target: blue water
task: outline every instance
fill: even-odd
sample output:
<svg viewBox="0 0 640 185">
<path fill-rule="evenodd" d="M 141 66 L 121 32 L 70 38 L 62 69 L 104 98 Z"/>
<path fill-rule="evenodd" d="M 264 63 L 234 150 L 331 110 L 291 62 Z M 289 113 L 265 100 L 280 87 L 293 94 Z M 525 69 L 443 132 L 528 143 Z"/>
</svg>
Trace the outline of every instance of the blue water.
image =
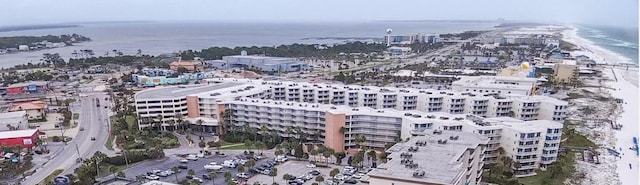
<svg viewBox="0 0 640 185">
<path fill-rule="evenodd" d="M 581 37 L 586 39 L 592 42 L 596 45 L 620 55 L 621 55 L 628 59 L 628 61 L 621 61 L 625 62 L 638 64 L 638 28 L 622 28 L 599 26 L 586 26 L 578 26 L 577 34 Z"/>
<path fill-rule="evenodd" d="M 58 53 L 64 58 L 70 58 L 73 50 L 89 49 L 94 50 L 96 54 L 101 56 L 115 49 L 119 50 L 125 54 L 135 54 L 139 48 L 143 54 L 152 55 L 188 50 L 188 49 L 199 50 L 215 46 L 233 47 L 238 46 L 276 46 L 284 44 L 300 43 L 309 44 L 337 44 L 349 41 L 367 41 L 382 40 L 387 28 L 392 28 L 395 34 L 432 33 L 445 33 L 492 29 L 499 23 L 483 22 L 451 22 L 435 21 L 433 22 L 365 22 L 343 23 L 224 23 L 202 22 L 152 22 L 118 23 L 82 24 L 78 27 L 0 32 L 0 36 L 41 35 L 55 34 L 54 35 L 75 33 L 90 37 L 92 41 L 73 46 L 40 51 L 0 55 L 0 67 L 8 67 L 29 62 L 39 62 L 44 53 Z"/>
</svg>

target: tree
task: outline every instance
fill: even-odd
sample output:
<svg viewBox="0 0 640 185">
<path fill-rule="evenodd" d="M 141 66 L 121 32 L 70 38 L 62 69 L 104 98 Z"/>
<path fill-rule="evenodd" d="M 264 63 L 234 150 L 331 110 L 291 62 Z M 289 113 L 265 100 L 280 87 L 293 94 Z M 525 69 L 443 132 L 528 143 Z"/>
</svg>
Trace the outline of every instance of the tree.
<svg viewBox="0 0 640 185">
<path fill-rule="evenodd" d="M 163 116 L 160 114 L 156 116 L 156 122 L 154 123 L 154 127 L 155 126 L 157 130 L 161 130 L 161 126 L 163 121 Z"/>
<path fill-rule="evenodd" d="M 188 175 L 193 176 L 195 175 L 195 171 L 193 169 L 189 169 L 187 173 Z"/>
<path fill-rule="evenodd" d="M 322 154 L 325 159 L 325 162 L 328 166 L 329 159 L 334 152 L 333 149 L 328 149 L 324 151 L 323 152 Z"/>
<path fill-rule="evenodd" d="M 215 147 L 216 148 L 218 153 L 220 152 L 220 148 L 222 144 L 218 141 L 217 141 L 213 143 L 212 147 Z"/>
<path fill-rule="evenodd" d="M 336 168 L 332 169 L 330 172 L 330 176 L 333 178 L 338 174 L 340 173 L 340 170 Z"/>
<path fill-rule="evenodd" d="M 248 139 L 244 141 L 244 145 L 246 146 L 249 151 L 251 151 L 251 149 L 254 145 L 254 143 L 250 140 Z"/>
<path fill-rule="evenodd" d="M 277 176 L 278 170 L 278 169 L 274 167 L 274 169 L 273 167 L 270 171 L 269 169 L 269 176 L 273 177 L 272 178 L 272 183 L 275 184 L 275 177 Z"/>
<path fill-rule="evenodd" d="M 217 178 L 217 173 L 212 171 L 213 172 L 209 172 L 209 175 L 211 179 L 212 183 L 215 183 L 215 179 Z"/>
<path fill-rule="evenodd" d="M 178 175 L 177 177 L 179 171 L 180 171 L 179 167 L 175 166 L 174 165 L 171 169 L 174 173 L 176 181 L 177 182 L 179 182 L 178 177 Z"/>
<path fill-rule="evenodd" d="M 256 161 L 254 159 L 250 159 L 246 162 L 246 166 L 250 167 L 248 168 L 252 168 L 256 165 Z"/>
<path fill-rule="evenodd" d="M 116 177 L 118 170 L 118 168 L 114 166 L 110 166 L 108 169 L 110 173 L 111 173 L 114 175 L 114 179 Z"/>
<path fill-rule="evenodd" d="M 373 166 L 373 161 L 374 163 L 377 158 L 377 154 L 376 151 L 372 150 L 370 150 L 367 154 L 368 157 L 370 161 L 372 166 Z"/>
<path fill-rule="evenodd" d="M 241 165 L 237 167 L 238 172 L 241 173 L 245 171 L 245 169 L 243 165 Z"/>
<path fill-rule="evenodd" d="M 197 125 L 199 125 L 201 133 L 202 132 L 204 132 L 203 123 L 205 122 L 201 119 L 198 119 L 196 122 Z"/>
<path fill-rule="evenodd" d="M 254 145 L 254 147 L 260 151 L 260 154 L 262 154 L 262 149 L 265 149 L 266 148 L 266 144 L 265 143 L 261 141 L 257 141 Z"/>
<path fill-rule="evenodd" d="M 388 153 L 384 152 L 380 152 L 382 153 L 379 155 L 379 160 L 381 160 L 383 162 L 387 162 L 387 159 Z"/>
<path fill-rule="evenodd" d="M 316 182 L 320 183 L 324 181 L 324 178 L 321 176 L 317 176 L 315 179 Z"/>
<path fill-rule="evenodd" d="M 358 134 L 355 139 L 355 141 L 358 146 L 359 147 L 363 150 L 364 150 L 364 146 L 362 145 L 365 141 L 366 142 L 367 139 L 365 138 L 367 137 L 361 134 Z"/>
</svg>

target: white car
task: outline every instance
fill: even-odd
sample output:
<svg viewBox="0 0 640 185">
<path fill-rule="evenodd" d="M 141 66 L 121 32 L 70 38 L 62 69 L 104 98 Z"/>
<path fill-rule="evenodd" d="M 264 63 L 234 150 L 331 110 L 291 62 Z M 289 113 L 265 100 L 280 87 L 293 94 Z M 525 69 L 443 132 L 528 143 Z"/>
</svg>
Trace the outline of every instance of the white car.
<svg viewBox="0 0 640 185">
<path fill-rule="evenodd" d="M 187 156 L 186 159 L 195 161 L 198 160 L 198 156 L 191 154 Z"/>
<path fill-rule="evenodd" d="M 314 164 L 310 164 L 306 165 L 308 168 L 316 168 L 316 165 Z"/>
<path fill-rule="evenodd" d="M 145 177 L 146 179 L 153 180 L 158 180 L 160 177 L 156 175 L 149 175 Z"/>
<path fill-rule="evenodd" d="M 247 179 L 249 177 L 245 174 L 247 173 L 238 173 L 236 176 L 236 177 L 241 178 Z"/>
<path fill-rule="evenodd" d="M 203 180 L 197 177 L 195 177 L 191 180 L 201 183 L 203 183 Z"/>
<path fill-rule="evenodd" d="M 178 161 L 182 163 L 186 163 L 190 160 L 183 158 L 182 158 Z"/>
<path fill-rule="evenodd" d="M 366 175 L 362 173 L 358 173 L 358 174 L 353 175 L 354 178 L 359 179 L 363 177 L 364 176 Z"/>
</svg>

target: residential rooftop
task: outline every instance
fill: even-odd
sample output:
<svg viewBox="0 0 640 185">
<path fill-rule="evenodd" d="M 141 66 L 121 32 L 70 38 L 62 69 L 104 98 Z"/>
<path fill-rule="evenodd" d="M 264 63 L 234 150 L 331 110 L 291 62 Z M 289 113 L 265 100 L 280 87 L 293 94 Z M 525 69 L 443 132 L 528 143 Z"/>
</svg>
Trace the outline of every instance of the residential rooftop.
<svg viewBox="0 0 640 185">
<path fill-rule="evenodd" d="M 135 94 L 136 99 L 147 99 L 168 98 L 185 97 L 185 96 L 194 94 L 202 92 L 206 92 L 213 91 L 219 89 L 227 88 L 239 85 L 242 85 L 238 83 L 220 83 L 222 84 L 208 85 L 182 85 L 178 86 L 158 87 L 141 91 Z"/>
<path fill-rule="evenodd" d="M 466 170 L 464 164 L 467 160 L 463 160 L 463 156 L 466 151 L 488 143 L 489 139 L 478 134 L 461 132 L 445 131 L 440 134 L 430 133 L 426 135 L 413 137 L 408 142 L 396 144 L 386 151 L 391 153 L 388 157 L 389 161 L 380 165 L 367 175 L 373 178 L 397 179 L 404 181 L 411 181 L 417 184 L 429 183 L 436 184 L 456 184 L 462 177 Z M 404 154 L 411 154 L 412 156 L 406 159 L 412 160 L 414 164 L 419 165 L 415 168 L 409 168 L 404 164 L 401 163 Z M 424 176 L 415 177 L 413 172 L 425 172 Z M 419 142 L 426 142 L 426 145 L 422 146 L 415 145 Z M 446 144 L 438 144 L 439 140 L 447 140 Z M 415 147 L 419 148 L 415 152 L 408 150 Z M 452 137 L 458 137 L 453 140 Z"/>
<path fill-rule="evenodd" d="M 26 111 L 22 110 L 24 111 L 20 111 L 8 112 L 0 113 L 0 120 L 3 119 L 9 119 L 13 118 L 24 117 L 26 115 Z M 0 122 L 2 122 L 1 120 Z"/>
</svg>

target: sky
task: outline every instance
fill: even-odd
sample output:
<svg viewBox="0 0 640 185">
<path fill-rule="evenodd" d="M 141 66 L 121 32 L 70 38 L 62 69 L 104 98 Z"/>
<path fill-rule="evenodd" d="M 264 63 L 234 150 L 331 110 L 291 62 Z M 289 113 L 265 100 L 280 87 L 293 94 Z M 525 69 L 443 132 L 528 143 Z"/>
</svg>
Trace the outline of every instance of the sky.
<svg viewBox="0 0 640 185">
<path fill-rule="evenodd" d="M 103 21 L 191 21 L 276 22 L 350 22 L 387 20 L 495 20 L 502 18 L 509 20 L 555 23 L 571 23 L 590 24 L 638 28 L 638 0 L 445 0 L 301 0 L 155 0 L 20 0 L 18 1 L 4 1 L 0 7 L 0 26 Z"/>
</svg>

